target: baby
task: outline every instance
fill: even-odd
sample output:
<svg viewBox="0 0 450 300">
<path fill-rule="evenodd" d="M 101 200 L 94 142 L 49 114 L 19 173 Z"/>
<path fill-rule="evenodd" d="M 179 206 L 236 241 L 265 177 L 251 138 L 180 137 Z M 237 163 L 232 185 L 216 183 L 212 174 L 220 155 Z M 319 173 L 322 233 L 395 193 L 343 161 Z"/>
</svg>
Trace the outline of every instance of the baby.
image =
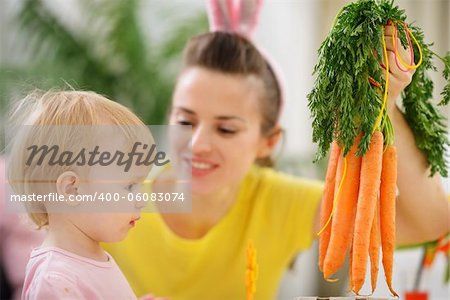
<svg viewBox="0 0 450 300">
<path fill-rule="evenodd" d="M 140 217 L 140 211 L 145 205 L 134 199 L 133 194 L 138 192 L 151 167 L 147 164 L 134 165 L 125 167 L 109 158 L 117 152 L 126 153 L 132 149 L 136 142 L 153 144 L 153 137 L 141 120 L 125 107 L 93 92 L 75 91 L 50 91 L 42 93 L 36 91 L 20 101 L 11 114 L 11 121 L 17 125 L 10 143 L 7 168 L 9 183 L 15 196 L 22 200 L 32 221 L 40 228 L 47 228 L 47 234 L 43 244 L 32 251 L 26 270 L 22 299 L 137 299 L 113 258 L 99 246 L 101 242 L 111 243 L 122 241 Z M 80 153 L 98 154 L 97 162 L 81 157 Z M 143 299 L 153 299 L 150 295 Z"/>
</svg>

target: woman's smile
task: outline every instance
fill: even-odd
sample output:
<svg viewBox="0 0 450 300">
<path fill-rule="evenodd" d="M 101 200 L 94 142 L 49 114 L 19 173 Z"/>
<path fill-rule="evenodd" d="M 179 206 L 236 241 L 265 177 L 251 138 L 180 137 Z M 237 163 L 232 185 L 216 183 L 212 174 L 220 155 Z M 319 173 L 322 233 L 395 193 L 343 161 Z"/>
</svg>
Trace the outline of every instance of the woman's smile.
<svg viewBox="0 0 450 300">
<path fill-rule="evenodd" d="M 192 176 L 197 177 L 207 176 L 208 175 L 215 171 L 219 166 L 220 165 L 216 164 L 204 159 L 193 158 L 190 163 L 191 168 L 192 172 Z"/>
</svg>

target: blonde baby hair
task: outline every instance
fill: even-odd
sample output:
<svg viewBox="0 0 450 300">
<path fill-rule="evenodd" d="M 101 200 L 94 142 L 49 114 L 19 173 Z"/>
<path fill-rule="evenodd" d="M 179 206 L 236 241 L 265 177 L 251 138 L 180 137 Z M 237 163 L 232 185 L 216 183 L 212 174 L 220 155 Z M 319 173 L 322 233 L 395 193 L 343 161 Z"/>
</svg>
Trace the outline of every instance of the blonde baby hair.
<svg viewBox="0 0 450 300">
<path fill-rule="evenodd" d="M 44 91 L 36 90 L 15 104 L 10 114 L 10 122 L 13 128 L 8 131 L 14 135 L 13 141 L 9 147 L 8 164 L 7 172 L 10 185 L 15 193 L 21 195 L 56 192 L 55 182 L 59 175 L 66 171 L 72 170 L 72 166 L 61 166 L 57 165 L 47 168 L 35 164 L 25 165 L 27 145 L 38 142 L 59 145 L 62 149 L 79 150 L 86 144 L 92 141 L 92 137 L 84 137 L 74 125 L 117 125 L 127 138 L 134 138 L 135 126 L 146 126 L 139 118 L 127 108 L 122 105 L 94 92 L 88 91 L 62 91 L 54 90 Z M 25 202 L 26 209 L 32 221 L 40 228 L 48 225 L 48 214 L 44 204 L 40 202 Z M 47 129 L 56 125 L 60 125 L 76 129 L 60 130 L 55 133 Z M 46 179 L 44 183 L 34 184 L 37 180 L 41 180 Z"/>
</svg>

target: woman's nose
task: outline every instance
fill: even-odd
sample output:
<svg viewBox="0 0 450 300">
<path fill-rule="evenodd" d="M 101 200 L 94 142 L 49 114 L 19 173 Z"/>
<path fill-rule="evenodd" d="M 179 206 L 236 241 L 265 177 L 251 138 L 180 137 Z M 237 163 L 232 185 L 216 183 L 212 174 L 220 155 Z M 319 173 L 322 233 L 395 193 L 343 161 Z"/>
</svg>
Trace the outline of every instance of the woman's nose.
<svg viewBox="0 0 450 300">
<path fill-rule="evenodd" d="M 193 131 L 192 136 L 191 149 L 193 155 L 198 154 L 206 153 L 212 151 L 211 134 L 207 128 L 202 127 L 198 127 Z"/>
</svg>

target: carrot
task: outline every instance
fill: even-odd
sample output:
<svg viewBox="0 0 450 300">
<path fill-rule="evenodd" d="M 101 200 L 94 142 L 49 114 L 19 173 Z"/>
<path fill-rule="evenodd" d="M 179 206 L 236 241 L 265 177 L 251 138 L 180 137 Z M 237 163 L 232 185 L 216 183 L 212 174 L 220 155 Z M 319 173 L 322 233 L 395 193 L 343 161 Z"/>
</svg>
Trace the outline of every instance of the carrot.
<svg viewBox="0 0 450 300">
<path fill-rule="evenodd" d="M 352 272 L 354 288 L 354 292 L 358 294 L 364 283 L 366 272 L 368 251 L 369 251 L 370 236 L 378 195 L 380 184 L 380 180 L 382 169 L 383 147 L 383 134 L 379 131 L 375 131 L 372 136 L 368 151 L 362 158 L 360 180 L 360 185 L 357 206 L 353 242 Z"/>
<path fill-rule="evenodd" d="M 351 245 L 358 193 L 361 163 L 361 157 L 356 156 L 358 145 L 362 135 L 360 133 L 355 140 L 348 154 L 345 158 L 341 155 L 339 164 L 346 160 L 347 167 L 340 193 L 337 197 L 337 203 L 332 221 L 331 235 L 323 266 L 324 279 L 329 279 L 331 275 L 335 273 L 343 264 L 346 256 Z"/>
<path fill-rule="evenodd" d="M 335 190 L 336 172 L 340 154 L 340 149 L 336 142 L 332 142 L 328 166 L 326 175 L 325 184 L 321 206 L 320 211 L 320 223 L 321 231 L 319 239 L 319 268 L 322 273 L 323 271 L 323 264 L 325 257 L 330 237 L 331 231 L 331 225 L 327 223 L 331 215 L 333 207 L 333 203 Z"/>
<path fill-rule="evenodd" d="M 349 283 L 350 291 L 352 291 L 354 290 L 354 286 L 352 270 L 353 262 L 352 258 L 353 254 L 353 241 L 352 244 L 350 248 L 349 263 Z"/>
<path fill-rule="evenodd" d="M 336 208 L 338 205 L 338 198 L 340 198 L 339 194 L 342 194 L 341 189 L 342 191 L 342 186 L 344 182 L 343 178 L 343 176 L 345 180 L 347 168 L 346 164 L 348 164 L 342 155 L 342 150 L 339 156 L 336 173 L 335 181 L 333 206 L 335 206 L 334 210 L 332 213 L 333 215 Z M 330 279 L 325 276 L 325 272 L 323 270 L 324 276 L 324 277 L 327 281 L 332 282 L 336 281 L 338 279 Z M 331 238 L 332 224 L 331 222 L 330 229 L 331 227 L 330 234 L 330 240 Z M 333 219 L 331 219 L 332 223 Z M 325 256 L 326 258 L 326 254 L 325 252 Z M 328 252 L 328 247 L 327 250 Z M 325 259 L 324 262 L 325 264 Z M 336 270 L 337 271 L 338 267 Z"/>
<path fill-rule="evenodd" d="M 379 210 L 379 202 L 377 202 L 377 206 L 375 210 L 375 214 L 372 226 L 370 238 L 369 253 L 371 265 L 371 281 L 372 293 L 374 293 L 377 284 L 377 280 L 379 268 L 379 259 L 381 243 L 380 239 Z"/>
<path fill-rule="evenodd" d="M 393 259 L 395 247 L 395 209 L 396 191 L 397 169 L 397 154 L 395 146 L 388 146 L 385 151 L 383 156 L 382 171 L 382 176 L 380 188 L 380 227 L 382 251 L 382 262 L 388 287 L 393 295 L 398 296 L 396 292 L 393 290 L 392 285 Z"/>
</svg>

